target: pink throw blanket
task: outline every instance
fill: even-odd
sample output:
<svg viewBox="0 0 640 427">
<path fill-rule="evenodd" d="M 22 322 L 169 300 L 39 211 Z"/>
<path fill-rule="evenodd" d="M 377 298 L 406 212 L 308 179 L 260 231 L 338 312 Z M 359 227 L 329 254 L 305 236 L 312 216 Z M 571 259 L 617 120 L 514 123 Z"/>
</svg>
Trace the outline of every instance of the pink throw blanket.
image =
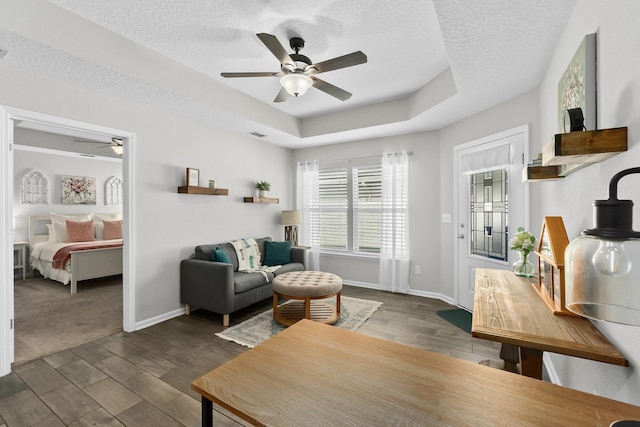
<svg viewBox="0 0 640 427">
<path fill-rule="evenodd" d="M 92 250 L 105 248 L 118 247 L 123 245 L 122 241 L 117 241 L 93 245 L 73 245 L 64 247 L 57 251 L 53 258 L 53 267 L 59 269 L 65 269 L 67 263 L 71 258 L 71 252 L 79 251 L 84 250 Z"/>
</svg>

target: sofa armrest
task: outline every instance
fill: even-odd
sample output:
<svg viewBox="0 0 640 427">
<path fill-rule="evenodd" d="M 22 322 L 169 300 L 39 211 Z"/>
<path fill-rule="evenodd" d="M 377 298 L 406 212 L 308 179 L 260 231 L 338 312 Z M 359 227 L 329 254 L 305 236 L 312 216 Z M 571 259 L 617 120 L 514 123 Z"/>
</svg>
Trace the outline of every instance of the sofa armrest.
<svg viewBox="0 0 640 427">
<path fill-rule="evenodd" d="M 185 259 L 181 261 L 180 270 L 180 296 L 182 304 L 187 304 L 195 308 L 202 308 L 213 312 L 226 314 L 234 311 L 234 279 L 233 266 L 230 264 L 194 259 Z"/>
<path fill-rule="evenodd" d="M 307 247 L 293 246 L 291 249 L 291 262 L 294 263 L 300 263 L 304 265 L 306 270 L 306 255 Z"/>
</svg>

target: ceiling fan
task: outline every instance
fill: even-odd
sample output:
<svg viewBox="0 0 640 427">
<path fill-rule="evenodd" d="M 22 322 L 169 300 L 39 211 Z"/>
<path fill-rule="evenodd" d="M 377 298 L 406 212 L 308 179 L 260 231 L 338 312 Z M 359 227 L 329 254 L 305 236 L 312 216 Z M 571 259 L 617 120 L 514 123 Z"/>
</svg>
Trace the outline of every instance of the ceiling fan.
<svg viewBox="0 0 640 427">
<path fill-rule="evenodd" d="M 363 52 L 359 51 L 317 63 L 312 63 L 308 57 L 299 53 L 305 42 L 302 38 L 294 37 L 290 39 L 290 46 L 296 53 L 289 54 L 275 36 L 263 32 L 256 35 L 280 62 L 280 71 L 276 72 L 224 72 L 220 75 L 226 78 L 249 77 L 280 77 L 281 89 L 273 102 L 285 102 L 289 96 L 301 96 L 312 86 L 343 101 L 349 99 L 352 94 L 340 88 L 315 77 L 316 74 L 362 64 L 367 62 L 367 57 Z"/>
<path fill-rule="evenodd" d="M 107 142 L 90 140 L 74 139 L 74 142 L 85 143 L 89 143 L 104 144 L 98 148 L 103 148 L 110 147 L 116 154 L 121 155 L 123 154 L 123 142 L 122 138 L 115 137 L 111 137 L 111 143 Z"/>
</svg>

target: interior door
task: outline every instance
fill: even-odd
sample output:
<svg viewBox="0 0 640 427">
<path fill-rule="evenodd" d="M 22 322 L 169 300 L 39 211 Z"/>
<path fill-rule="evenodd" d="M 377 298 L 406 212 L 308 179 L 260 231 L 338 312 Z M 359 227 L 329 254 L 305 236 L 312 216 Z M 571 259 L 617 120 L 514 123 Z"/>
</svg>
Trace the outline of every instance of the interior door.
<svg viewBox="0 0 640 427">
<path fill-rule="evenodd" d="M 456 154 L 457 164 L 457 175 L 455 220 L 457 249 L 456 260 L 457 301 L 459 306 L 472 311 L 474 299 L 475 273 L 476 268 L 509 269 L 514 260 L 515 254 L 507 248 L 510 235 L 520 226 L 528 228 L 528 212 L 526 188 L 521 179 L 525 147 L 528 142 L 528 127 L 523 127 L 469 143 L 459 147 Z"/>
</svg>

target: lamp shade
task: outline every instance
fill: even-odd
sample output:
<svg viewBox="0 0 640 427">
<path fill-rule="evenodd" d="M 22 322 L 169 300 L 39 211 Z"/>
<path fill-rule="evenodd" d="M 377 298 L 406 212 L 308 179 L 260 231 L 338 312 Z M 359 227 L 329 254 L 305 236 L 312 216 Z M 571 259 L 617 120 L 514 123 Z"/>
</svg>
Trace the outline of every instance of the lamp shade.
<svg viewBox="0 0 640 427">
<path fill-rule="evenodd" d="M 300 225 L 301 223 L 301 214 L 299 210 L 284 210 L 286 211 L 282 211 L 281 220 L 281 225 Z"/>
<path fill-rule="evenodd" d="M 570 243 L 565 252 L 566 309 L 584 317 L 623 324 L 640 326 L 640 232 L 632 230 L 632 212 L 633 202 L 629 200 L 617 200 L 617 182 L 624 176 L 634 173 L 640 173 L 640 168 L 632 168 L 620 172 L 611 179 L 609 190 L 609 199 L 594 201 L 594 228 L 583 231 L 581 236 Z"/>
<path fill-rule="evenodd" d="M 298 73 L 290 73 L 292 74 L 287 74 L 280 79 L 281 84 L 289 94 L 293 96 L 297 96 L 304 95 L 309 88 L 313 85 L 313 80 L 308 76 L 304 74 Z"/>
</svg>

